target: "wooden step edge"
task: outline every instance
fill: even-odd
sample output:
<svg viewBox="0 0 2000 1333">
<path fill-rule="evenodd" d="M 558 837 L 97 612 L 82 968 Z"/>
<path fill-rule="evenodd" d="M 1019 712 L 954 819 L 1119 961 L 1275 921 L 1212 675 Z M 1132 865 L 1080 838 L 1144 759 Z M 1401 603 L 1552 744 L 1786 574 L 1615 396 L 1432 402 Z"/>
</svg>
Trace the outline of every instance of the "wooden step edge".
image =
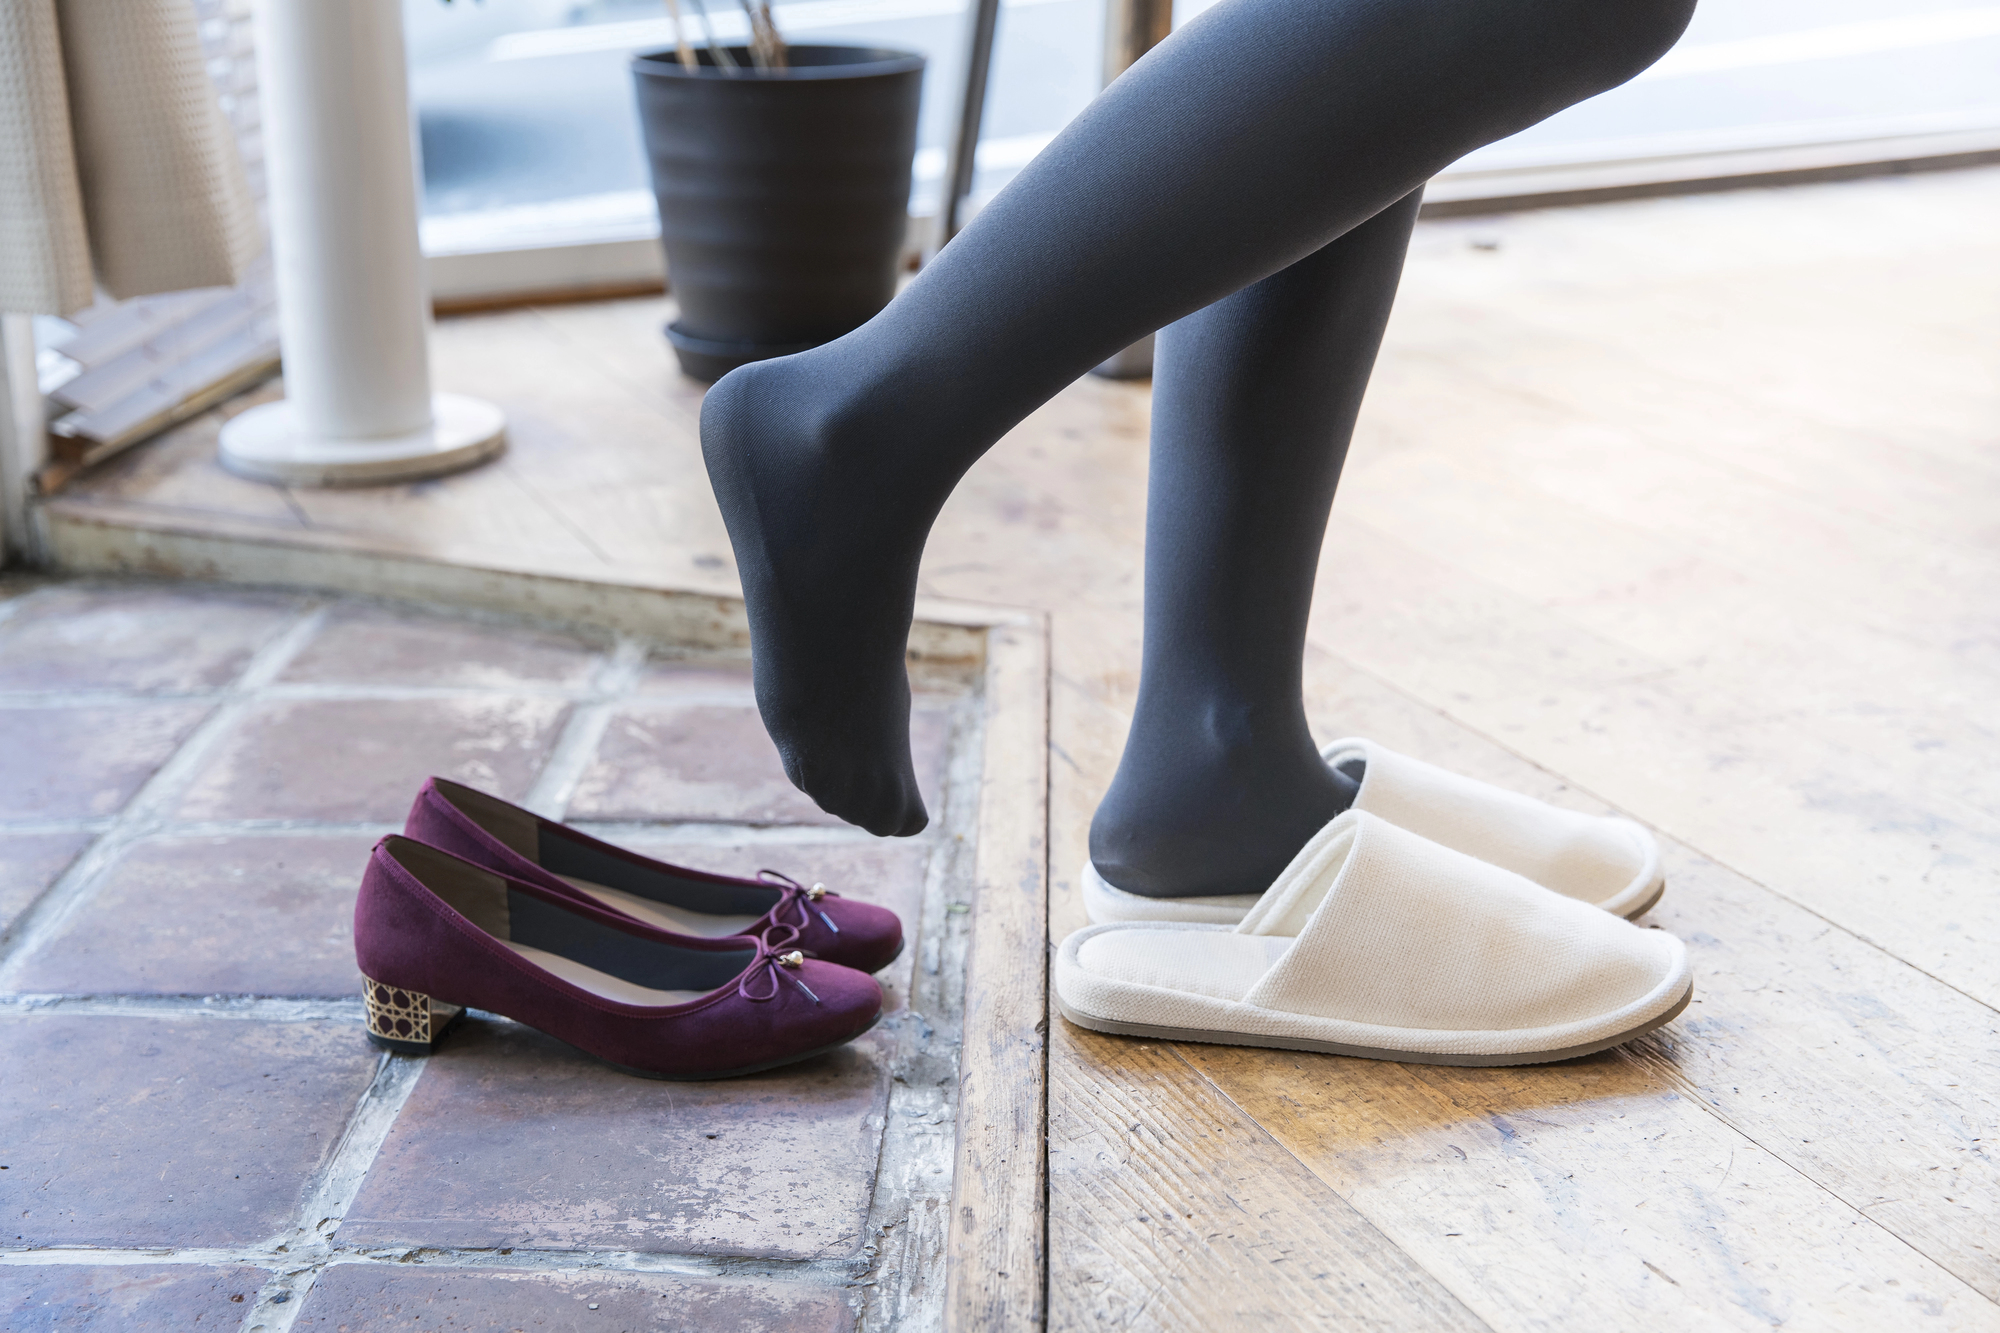
<svg viewBox="0 0 2000 1333">
<path fill-rule="evenodd" d="M 721 655 L 748 656 L 749 636 L 740 590 L 731 576 L 670 582 L 627 570 L 557 568 L 526 562 L 457 559 L 392 539 L 257 521 L 219 513 L 164 510 L 156 507 L 57 495 L 40 501 L 37 510 L 47 568 L 64 574 L 172 577 L 433 602 L 555 622 Z M 975 668 L 984 661 L 989 629 L 1040 623 L 1033 613 L 1011 607 L 920 598 L 909 642 L 913 661 L 931 666 Z"/>
</svg>

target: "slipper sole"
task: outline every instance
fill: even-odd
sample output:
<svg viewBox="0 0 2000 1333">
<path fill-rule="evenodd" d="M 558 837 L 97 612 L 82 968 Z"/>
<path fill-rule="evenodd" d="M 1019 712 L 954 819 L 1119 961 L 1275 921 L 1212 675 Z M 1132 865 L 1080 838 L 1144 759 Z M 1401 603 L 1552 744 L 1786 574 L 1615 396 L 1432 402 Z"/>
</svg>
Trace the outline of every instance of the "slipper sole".
<svg viewBox="0 0 2000 1333">
<path fill-rule="evenodd" d="M 1648 896 L 1637 906 L 1619 913 L 1627 920 L 1635 920 L 1649 911 L 1659 903 L 1664 895 L 1666 884 L 1664 875 L 1655 881 Z"/>
<path fill-rule="evenodd" d="M 1068 1006 L 1052 988 L 1051 997 L 1064 1018 L 1080 1027 L 1109 1034 L 1165 1040 L 1306 1051 L 1396 1062 L 1471 1067 L 1498 1067 L 1556 1062 L 1592 1054 L 1644 1036 L 1679 1016 L 1692 1000 L 1693 979 L 1672 1007 L 1621 1033 L 1559 1050 L 1519 1053 L 1444 1054 L 1349 1045 L 1311 1039 L 1133 1023 L 1079 1013 Z"/>
</svg>

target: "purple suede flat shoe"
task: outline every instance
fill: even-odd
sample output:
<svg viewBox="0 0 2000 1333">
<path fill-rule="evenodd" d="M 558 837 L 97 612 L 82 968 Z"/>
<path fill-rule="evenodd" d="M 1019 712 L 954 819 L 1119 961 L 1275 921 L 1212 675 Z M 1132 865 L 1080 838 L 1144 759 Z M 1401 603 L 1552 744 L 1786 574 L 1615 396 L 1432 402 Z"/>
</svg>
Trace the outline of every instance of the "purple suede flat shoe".
<svg viewBox="0 0 2000 1333">
<path fill-rule="evenodd" d="M 498 872 L 562 894 L 578 896 L 672 934 L 702 938 L 753 935 L 859 971 L 874 972 L 894 961 L 903 947 L 902 927 L 894 912 L 832 893 L 817 883 L 809 887 L 773 871 L 760 871 L 758 879 L 745 879 L 674 866 L 627 851 L 462 784 L 433 777 L 420 790 L 406 822 L 405 835 Z"/>
<path fill-rule="evenodd" d="M 871 1028 L 881 1012 L 881 988 L 862 973 L 751 937 L 704 939 L 670 935 L 575 895 L 507 876 L 393 834 L 376 845 L 363 878 L 355 913 L 355 939 L 371 1041 L 392 1050 L 426 1054 L 465 1008 L 480 1008 L 528 1024 L 633 1074 L 676 1080 L 706 1080 L 751 1073 L 811 1057 L 847 1042 Z"/>
</svg>

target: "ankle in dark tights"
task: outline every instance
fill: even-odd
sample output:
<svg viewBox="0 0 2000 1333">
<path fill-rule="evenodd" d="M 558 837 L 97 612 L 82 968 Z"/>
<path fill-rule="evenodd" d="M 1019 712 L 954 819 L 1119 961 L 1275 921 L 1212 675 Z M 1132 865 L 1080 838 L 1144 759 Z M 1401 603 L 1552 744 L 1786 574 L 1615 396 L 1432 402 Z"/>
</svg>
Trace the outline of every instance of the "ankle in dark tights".
<svg viewBox="0 0 2000 1333">
<path fill-rule="evenodd" d="M 831 345 L 736 370 L 711 389 L 702 414 L 702 448 L 745 583 L 759 708 L 792 780 L 830 812 L 879 834 L 915 834 L 927 821 L 909 758 L 905 648 L 922 545 L 943 502 L 969 466 L 1020 420 L 1083 372 L 1147 332 L 1160 328 L 1147 537 L 1145 646 L 1139 703 L 1120 769 L 1091 829 L 1092 859 L 1114 886 L 1153 896 L 1260 892 L 1315 830 L 1352 800 L 1352 782 L 1318 761 L 1300 699 L 1301 660 L 1315 565 L 1340 465 L 1392 299 L 1422 183 L 1456 158 L 1634 76 L 1671 47 L 1692 13 L 1692 0 L 1223 0 L 1136 64 L 1058 136 L 879 317 Z"/>
</svg>

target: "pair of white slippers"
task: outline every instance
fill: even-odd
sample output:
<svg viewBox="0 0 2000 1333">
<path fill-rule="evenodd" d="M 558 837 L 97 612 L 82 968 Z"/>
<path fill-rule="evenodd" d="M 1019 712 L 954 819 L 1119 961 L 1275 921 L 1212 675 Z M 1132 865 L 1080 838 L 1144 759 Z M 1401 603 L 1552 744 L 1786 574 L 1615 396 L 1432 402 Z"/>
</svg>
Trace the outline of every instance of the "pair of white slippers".
<svg viewBox="0 0 2000 1333">
<path fill-rule="evenodd" d="M 1342 740 L 1322 752 L 1330 765 L 1361 779 L 1355 803 L 1312 838 L 1264 894 L 1160 900 L 1118 890 L 1087 865 L 1083 893 L 1093 925 L 1067 937 L 1057 954 L 1054 977 L 1058 1008 L 1070 1021 L 1095 1030 L 1164 1039 L 1289 1048 L 1401 1061 L 1461 1065 L 1529 1064 L 1576 1057 L 1631 1040 L 1673 1019 L 1693 997 L 1689 962 L 1679 939 L 1629 922 L 1657 902 L 1665 889 L 1657 843 L 1632 821 L 1571 812 L 1434 767 L 1364 740 Z"/>
</svg>

